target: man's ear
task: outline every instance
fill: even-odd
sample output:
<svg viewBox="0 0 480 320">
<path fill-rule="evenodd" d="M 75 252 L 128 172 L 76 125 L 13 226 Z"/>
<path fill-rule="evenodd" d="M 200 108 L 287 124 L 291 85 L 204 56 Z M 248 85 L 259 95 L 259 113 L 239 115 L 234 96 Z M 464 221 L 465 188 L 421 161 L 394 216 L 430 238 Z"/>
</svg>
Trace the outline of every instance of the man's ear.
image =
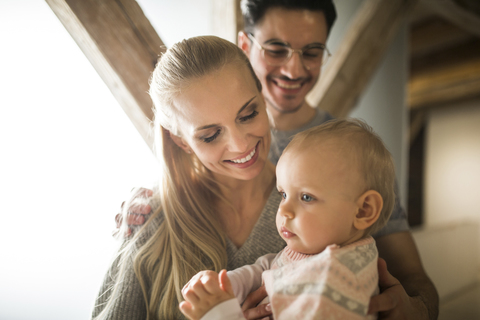
<svg viewBox="0 0 480 320">
<path fill-rule="evenodd" d="M 378 219 L 380 215 L 381 211 L 383 207 L 383 198 L 377 191 L 373 190 L 369 190 L 364 193 L 358 198 L 357 203 L 358 210 L 355 217 L 354 222 L 354 227 L 358 230 L 364 230 L 374 224 Z"/>
<path fill-rule="evenodd" d="M 170 132 L 170 134 L 169 132 L 171 138 L 177 146 L 178 146 L 187 153 L 190 154 L 192 153 L 192 149 L 190 147 L 183 138 L 179 137 L 175 135 Z"/>
<path fill-rule="evenodd" d="M 247 56 L 249 58 L 250 58 L 249 53 L 250 55 L 250 47 L 251 43 L 250 40 L 245 32 L 246 31 L 240 31 L 238 34 L 238 45 Z"/>
</svg>

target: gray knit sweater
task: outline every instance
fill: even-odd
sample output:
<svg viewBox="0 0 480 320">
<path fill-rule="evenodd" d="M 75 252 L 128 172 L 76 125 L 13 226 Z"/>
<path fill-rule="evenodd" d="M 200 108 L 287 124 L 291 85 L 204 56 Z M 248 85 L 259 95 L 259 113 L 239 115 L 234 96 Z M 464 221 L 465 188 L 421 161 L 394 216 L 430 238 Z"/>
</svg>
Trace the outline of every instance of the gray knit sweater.
<svg viewBox="0 0 480 320">
<path fill-rule="evenodd" d="M 227 249 L 226 247 L 228 262 L 227 269 L 232 270 L 247 264 L 253 264 L 257 258 L 268 253 L 277 253 L 285 247 L 285 243 L 276 230 L 275 217 L 281 197 L 274 187 L 263 210 L 252 232 L 242 247 L 238 248 L 227 238 Z M 119 299 L 116 300 L 107 318 L 114 320 L 142 320 L 146 319 L 146 308 L 141 288 L 133 269 L 133 264 L 131 262 L 126 264 L 127 270 L 127 276 L 119 289 L 123 292 Z M 103 282 L 93 310 L 92 318 L 96 317 L 103 309 L 110 295 L 108 289 L 112 287 L 114 283 L 112 279 L 118 271 L 118 260 L 114 260 Z M 178 308 L 178 306 L 172 306 L 172 308 Z"/>
</svg>

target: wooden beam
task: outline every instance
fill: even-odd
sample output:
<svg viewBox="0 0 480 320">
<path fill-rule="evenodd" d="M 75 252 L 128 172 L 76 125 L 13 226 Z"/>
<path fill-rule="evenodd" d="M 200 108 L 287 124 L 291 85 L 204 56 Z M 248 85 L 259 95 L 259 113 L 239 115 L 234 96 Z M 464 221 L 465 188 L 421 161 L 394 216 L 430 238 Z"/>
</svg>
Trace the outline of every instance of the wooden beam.
<svg viewBox="0 0 480 320">
<path fill-rule="evenodd" d="M 475 97 L 480 96 L 480 40 L 441 52 L 436 55 L 431 55 L 418 61 L 413 61 L 412 64 L 419 67 L 413 67 L 408 87 L 408 103 L 411 109 L 417 109 L 427 107 L 438 106 Z"/>
<path fill-rule="evenodd" d="M 363 90 L 377 67 L 384 53 L 404 19 L 418 0 L 365 0 L 358 11 L 347 32 L 341 45 L 332 58 L 322 77 L 319 87 L 310 94 L 310 102 L 322 109 L 326 110 L 336 117 L 346 117 L 354 106 Z"/>
<path fill-rule="evenodd" d="M 423 110 L 418 110 L 420 111 L 412 112 L 410 114 L 410 119 L 409 140 L 409 146 L 412 146 L 421 129 L 424 125 L 425 121 L 425 111 Z"/>
<path fill-rule="evenodd" d="M 440 50 L 455 46 L 472 38 L 471 34 L 461 29 L 442 18 L 434 17 L 411 27 L 410 34 L 410 51 L 411 59 L 414 59 L 420 56 L 428 55 Z"/>
<path fill-rule="evenodd" d="M 463 7 L 452 0 L 422 0 L 422 3 L 429 7 L 430 10 L 440 16 L 448 20 L 452 23 L 463 29 L 468 32 L 480 38 L 480 16 L 474 13 L 474 11 L 468 9 Z M 466 5 L 469 2 L 465 2 Z"/>
<path fill-rule="evenodd" d="M 212 26 L 212 31 L 214 35 L 221 37 L 234 43 L 236 43 L 237 39 L 237 23 L 236 19 L 237 13 L 237 0 L 212 0 L 213 13 Z"/>
<path fill-rule="evenodd" d="M 465 63 L 453 68 L 448 68 L 441 70 L 434 70 L 417 76 L 411 79 L 409 83 L 409 92 L 408 103 L 411 109 L 413 109 L 444 104 L 480 96 L 480 60 Z"/>
<path fill-rule="evenodd" d="M 153 117 L 151 100 L 147 92 L 149 87 L 148 80 L 160 53 L 165 49 L 163 43 L 135 0 L 45 0 L 49 5 L 95 68 L 146 142 L 152 148 L 154 139 L 150 133 L 150 121 Z"/>
<path fill-rule="evenodd" d="M 239 32 L 244 30 L 244 24 L 243 15 L 241 9 L 241 0 L 235 0 L 236 3 L 235 6 L 236 13 L 235 11 L 236 29 L 237 39 L 236 43 L 238 44 L 238 34 Z"/>
</svg>

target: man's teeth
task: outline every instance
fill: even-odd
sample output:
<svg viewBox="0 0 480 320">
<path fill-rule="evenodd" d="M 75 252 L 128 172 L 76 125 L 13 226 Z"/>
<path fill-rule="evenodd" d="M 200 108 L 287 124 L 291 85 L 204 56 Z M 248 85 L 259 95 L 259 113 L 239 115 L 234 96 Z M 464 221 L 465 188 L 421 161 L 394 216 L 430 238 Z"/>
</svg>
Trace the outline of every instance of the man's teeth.
<svg viewBox="0 0 480 320">
<path fill-rule="evenodd" d="M 250 160 L 251 160 L 251 159 L 254 155 L 256 151 L 256 148 L 254 148 L 251 153 L 244 158 L 235 160 L 231 160 L 232 162 L 237 163 L 244 163 Z"/>
<path fill-rule="evenodd" d="M 282 88 L 289 89 L 297 89 L 301 87 L 301 84 L 299 83 L 295 84 L 291 84 L 291 85 L 283 83 L 277 82 L 277 85 Z"/>
</svg>

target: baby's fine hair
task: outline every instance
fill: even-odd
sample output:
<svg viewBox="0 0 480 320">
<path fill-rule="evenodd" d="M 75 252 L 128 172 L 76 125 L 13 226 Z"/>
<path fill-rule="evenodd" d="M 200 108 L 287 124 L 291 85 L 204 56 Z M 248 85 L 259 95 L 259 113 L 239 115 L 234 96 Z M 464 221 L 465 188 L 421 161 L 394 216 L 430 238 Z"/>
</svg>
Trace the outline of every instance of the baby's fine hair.
<svg viewBox="0 0 480 320">
<path fill-rule="evenodd" d="M 295 152 L 308 152 L 318 144 L 334 139 L 340 150 L 351 160 L 359 164 L 358 168 L 365 185 L 365 191 L 374 190 L 378 192 L 383 198 L 383 208 L 377 221 L 367 229 L 365 235 L 372 234 L 381 229 L 388 221 L 392 212 L 395 202 L 395 172 L 393 159 L 380 137 L 375 133 L 371 127 L 362 120 L 358 119 L 344 119 L 342 120 L 332 120 L 323 124 L 297 134 L 288 145 L 283 152 L 284 154 L 295 147 Z"/>
</svg>

